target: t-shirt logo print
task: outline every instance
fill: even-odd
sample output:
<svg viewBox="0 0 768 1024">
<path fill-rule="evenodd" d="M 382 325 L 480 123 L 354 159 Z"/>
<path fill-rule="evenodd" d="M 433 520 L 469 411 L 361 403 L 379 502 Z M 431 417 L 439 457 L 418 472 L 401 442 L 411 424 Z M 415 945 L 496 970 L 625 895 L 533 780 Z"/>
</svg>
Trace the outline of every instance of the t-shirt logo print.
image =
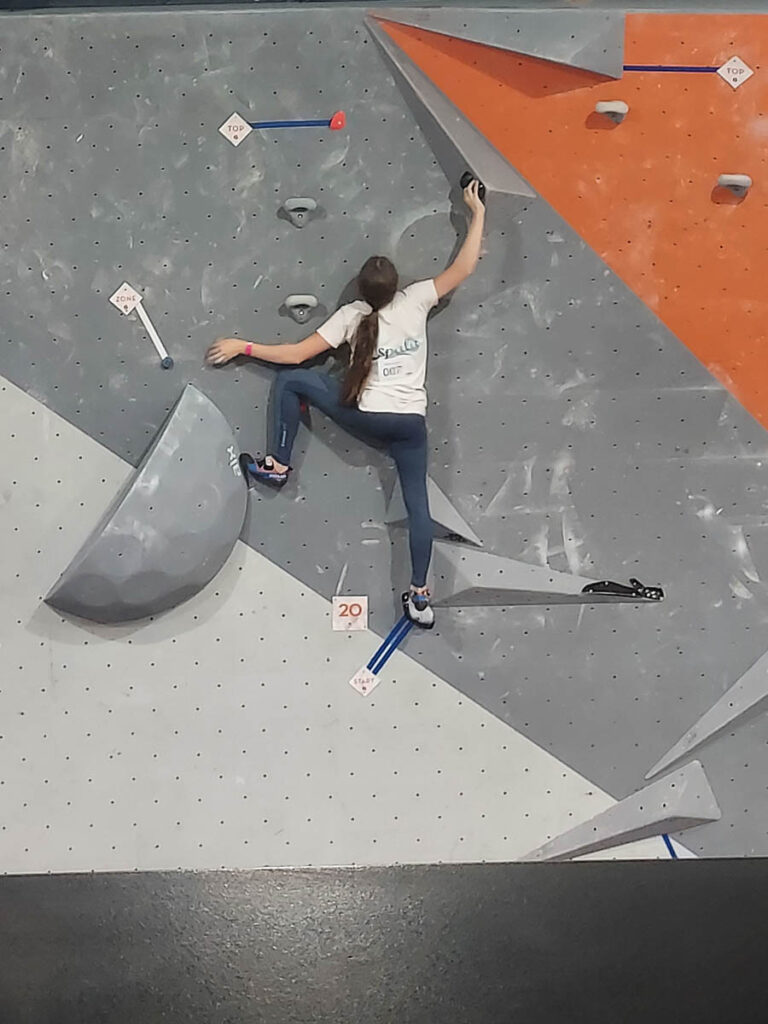
<svg viewBox="0 0 768 1024">
<path fill-rule="evenodd" d="M 373 358 L 376 360 L 380 358 L 387 360 L 400 356 L 411 354 L 417 352 L 421 344 L 420 340 L 412 338 L 406 338 L 402 344 L 396 348 L 378 348 L 376 353 Z"/>
</svg>

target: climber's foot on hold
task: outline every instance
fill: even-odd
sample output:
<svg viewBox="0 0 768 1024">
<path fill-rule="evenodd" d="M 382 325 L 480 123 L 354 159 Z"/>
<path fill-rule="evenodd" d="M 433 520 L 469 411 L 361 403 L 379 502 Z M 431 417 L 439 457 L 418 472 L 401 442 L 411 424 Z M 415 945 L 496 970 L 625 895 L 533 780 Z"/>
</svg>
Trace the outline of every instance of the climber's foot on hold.
<svg viewBox="0 0 768 1024">
<path fill-rule="evenodd" d="M 434 612 L 430 603 L 430 594 L 427 588 L 417 588 L 412 585 L 408 592 L 404 593 L 402 598 L 405 615 L 415 624 L 425 629 L 431 629 L 434 625 Z"/>
<path fill-rule="evenodd" d="M 270 455 L 256 461 L 249 453 L 242 453 L 239 458 L 240 467 L 246 479 L 258 480 L 278 488 L 283 486 L 287 481 L 290 468 L 277 463 Z"/>
</svg>

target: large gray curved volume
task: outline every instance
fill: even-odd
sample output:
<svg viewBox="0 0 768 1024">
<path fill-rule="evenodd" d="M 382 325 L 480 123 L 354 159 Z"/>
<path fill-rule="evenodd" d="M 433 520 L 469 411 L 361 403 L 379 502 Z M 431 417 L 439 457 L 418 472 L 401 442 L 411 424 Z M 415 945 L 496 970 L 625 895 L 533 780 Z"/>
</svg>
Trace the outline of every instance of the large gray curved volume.
<svg viewBox="0 0 768 1024">
<path fill-rule="evenodd" d="M 230 554 L 244 522 L 248 493 L 237 462 L 236 442 L 230 425 L 214 403 L 192 385 L 188 385 L 135 473 L 113 503 L 82 548 L 45 599 L 48 604 L 61 611 L 102 623 L 116 623 L 144 618 L 177 605 L 200 591 L 217 573 Z"/>
</svg>

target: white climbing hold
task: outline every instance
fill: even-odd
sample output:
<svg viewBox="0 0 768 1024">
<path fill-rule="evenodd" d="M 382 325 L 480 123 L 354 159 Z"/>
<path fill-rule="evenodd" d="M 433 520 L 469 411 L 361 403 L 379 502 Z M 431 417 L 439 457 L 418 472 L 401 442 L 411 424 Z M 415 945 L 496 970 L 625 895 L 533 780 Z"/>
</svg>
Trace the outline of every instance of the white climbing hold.
<svg viewBox="0 0 768 1024">
<path fill-rule="evenodd" d="M 621 123 L 629 112 L 629 108 L 626 102 L 618 100 L 612 101 L 601 101 L 596 104 L 595 111 L 599 114 L 607 117 L 616 123 Z"/>
<path fill-rule="evenodd" d="M 309 319 L 312 312 L 318 305 L 318 300 L 314 295 L 308 294 L 294 294 L 286 297 L 284 305 L 290 315 L 299 323 L 303 324 Z"/>
<path fill-rule="evenodd" d="M 751 176 L 744 174 L 720 174 L 718 181 L 718 186 L 731 190 L 735 195 L 744 196 L 752 186 L 753 182 Z"/>
</svg>

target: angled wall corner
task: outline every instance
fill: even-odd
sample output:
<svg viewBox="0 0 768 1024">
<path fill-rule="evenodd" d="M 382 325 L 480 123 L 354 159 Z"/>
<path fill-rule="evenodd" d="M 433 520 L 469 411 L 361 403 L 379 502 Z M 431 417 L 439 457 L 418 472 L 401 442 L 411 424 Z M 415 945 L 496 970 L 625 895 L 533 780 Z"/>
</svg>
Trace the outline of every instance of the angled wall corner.
<svg viewBox="0 0 768 1024">
<path fill-rule="evenodd" d="M 427 476 L 427 486 L 430 512 L 434 525 L 448 533 L 462 538 L 477 546 L 482 548 L 482 541 L 469 526 L 449 499 L 430 476 Z M 387 505 L 384 521 L 389 524 L 401 523 L 407 519 L 407 513 L 398 477 Z"/>
<path fill-rule="evenodd" d="M 216 405 L 192 385 L 187 386 L 137 469 L 44 601 L 61 612 L 102 623 L 116 623 L 144 618 L 177 605 L 200 591 L 217 573 L 231 553 L 244 523 L 248 494 L 237 461 L 237 444 L 231 427 Z"/>
<path fill-rule="evenodd" d="M 695 760 L 681 769 L 651 784 L 583 823 L 544 844 L 521 858 L 522 861 L 545 861 L 566 860 L 644 839 L 680 831 L 720 819 L 721 812 L 701 764 Z"/>
<path fill-rule="evenodd" d="M 435 548 L 431 570 L 436 594 L 435 607 L 505 606 L 539 604 L 571 604 L 646 603 L 638 597 L 583 593 L 584 587 L 597 581 L 485 552 L 471 550 L 451 544 L 439 544 Z"/>
<path fill-rule="evenodd" d="M 684 757 L 688 756 L 706 742 L 733 725 L 751 715 L 756 715 L 768 708 L 768 651 L 735 683 L 725 693 L 646 774 L 646 779 L 650 779 Z"/>
<path fill-rule="evenodd" d="M 366 27 L 384 55 L 399 88 L 452 188 L 456 188 L 463 173 L 468 169 L 486 185 L 486 204 L 491 212 L 518 212 L 521 197 L 532 197 L 536 194 L 511 165 L 466 118 L 392 40 L 383 27 L 374 18 L 366 17 Z"/>
<path fill-rule="evenodd" d="M 625 17 L 622 11 L 573 11 L 561 10 L 517 11 L 458 8 L 387 7 L 368 12 L 381 19 L 569 66 L 613 78 L 621 78 L 623 74 Z"/>
</svg>

